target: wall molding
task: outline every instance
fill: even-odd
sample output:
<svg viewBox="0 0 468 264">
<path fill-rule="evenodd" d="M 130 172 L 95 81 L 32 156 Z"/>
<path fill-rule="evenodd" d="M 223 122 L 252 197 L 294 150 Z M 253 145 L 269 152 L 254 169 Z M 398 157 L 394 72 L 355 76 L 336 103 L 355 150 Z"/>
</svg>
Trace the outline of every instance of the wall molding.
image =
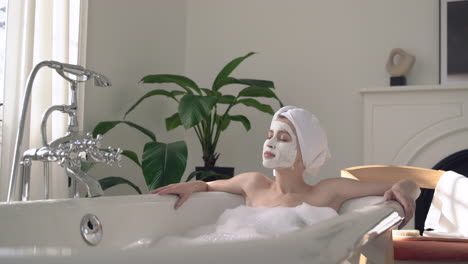
<svg viewBox="0 0 468 264">
<path fill-rule="evenodd" d="M 360 90 L 363 98 L 364 134 L 364 164 L 385 164 L 430 167 L 435 166 L 434 160 L 440 156 L 440 160 L 453 153 L 468 148 L 468 106 L 468 87 L 458 86 L 435 86 L 413 86 L 374 88 Z"/>
</svg>

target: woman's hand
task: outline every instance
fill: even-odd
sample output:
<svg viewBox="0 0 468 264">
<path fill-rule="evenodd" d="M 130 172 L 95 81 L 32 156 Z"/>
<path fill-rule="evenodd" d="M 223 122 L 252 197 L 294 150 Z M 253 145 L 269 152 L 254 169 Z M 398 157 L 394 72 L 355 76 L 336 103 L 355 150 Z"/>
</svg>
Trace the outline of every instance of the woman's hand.
<svg viewBox="0 0 468 264">
<path fill-rule="evenodd" d="M 200 192 L 207 191 L 208 187 L 206 183 L 201 181 L 193 181 L 191 182 L 184 182 L 176 184 L 172 184 L 158 188 L 149 192 L 151 194 L 167 195 L 170 194 L 177 195 L 179 198 L 175 205 L 175 209 L 179 208 L 190 196 L 194 192 Z"/>
<path fill-rule="evenodd" d="M 393 185 L 390 189 L 385 192 L 384 195 L 385 200 L 394 200 L 400 203 L 404 210 L 405 214 L 405 218 L 399 226 L 401 228 L 408 223 L 413 216 L 415 211 L 416 205 L 416 200 L 420 194 L 420 189 L 417 184 L 410 180 L 402 180 Z"/>
</svg>

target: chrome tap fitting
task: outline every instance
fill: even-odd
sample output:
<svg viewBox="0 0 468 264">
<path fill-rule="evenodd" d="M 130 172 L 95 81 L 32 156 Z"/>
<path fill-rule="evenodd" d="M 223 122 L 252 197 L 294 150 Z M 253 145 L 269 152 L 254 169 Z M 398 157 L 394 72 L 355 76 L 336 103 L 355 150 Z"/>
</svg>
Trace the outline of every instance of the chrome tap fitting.
<svg viewBox="0 0 468 264">
<path fill-rule="evenodd" d="M 94 139 L 89 132 L 85 137 L 74 139 L 58 145 L 42 147 L 39 149 L 33 149 L 26 151 L 20 164 L 21 168 L 22 180 L 21 199 L 25 201 L 29 200 L 30 178 L 30 170 L 33 160 L 47 162 L 57 162 L 61 167 L 65 168 L 66 174 L 74 180 L 82 183 L 86 187 L 87 191 L 88 197 L 95 197 L 103 195 L 103 191 L 98 181 L 81 168 L 85 162 L 100 163 L 104 163 L 111 166 L 116 165 L 120 167 L 122 149 L 115 149 L 109 146 L 107 150 L 100 149 L 102 136 L 98 135 Z"/>
<path fill-rule="evenodd" d="M 13 198 L 18 175 L 18 167 L 21 166 L 22 182 L 22 199 L 28 199 L 31 161 L 35 160 L 44 161 L 45 198 L 48 199 L 48 162 L 55 161 L 60 161 L 66 168 L 67 174 L 72 175 L 73 178 L 80 180 L 78 176 L 82 177 L 81 168 L 74 165 L 79 163 L 76 154 L 76 143 L 71 143 L 78 139 L 80 145 L 80 133 L 77 116 L 77 95 L 76 90 L 79 83 L 94 79 L 96 86 L 111 86 L 110 81 L 102 74 L 86 69 L 81 66 L 63 63 L 55 61 L 42 61 L 35 66 L 31 72 L 28 78 L 23 98 L 23 102 L 18 127 L 10 175 L 7 198 L 7 203 L 14 199 Z M 44 114 L 41 125 L 42 140 L 44 146 L 38 149 L 32 149 L 25 151 L 22 157 L 20 157 L 20 152 L 22 144 L 27 112 L 34 80 L 38 72 L 43 67 L 48 67 L 56 70 L 57 73 L 65 79 L 70 82 L 70 101 L 69 105 L 57 105 L 49 107 Z M 46 127 L 47 119 L 53 111 L 59 111 L 69 115 L 68 132 L 65 136 L 54 140 L 49 143 L 47 142 Z M 120 152 L 117 150 L 112 152 L 112 154 L 104 153 L 100 153 L 93 140 L 88 138 L 86 143 L 90 148 L 85 151 L 83 155 L 88 155 L 94 160 L 103 160 L 109 164 L 115 163 L 114 160 L 118 160 Z M 67 75 L 74 75 L 74 79 Z M 93 193 L 93 191 L 88 191 L 88 194 Z M 62 144 L 61 148 L 57 146 Z"/>
<path fill-rule="evenodd" d="M 82 170 L 82 165 L 86 162 L 90 162 L 105 163 L 112 166 L 117 164 L 120 168 L 121 155 L 122 151 L 120 148 L 116 149 L 110 147 L 106 150 L 100 150 L 100 142 L 103 136 L 99 135 L 94 139 L 89 132 L 85 138 L 75 140 L 65 144 L 61 144 L 52 152 L 56 153 L 56 157 L 60 160 L 59 165 L 65 168 L 67 175 L 71 177 L 71 178 L 84 184 L 87 190 L 88 197 L 95 197 L 103 195 L 103 191 L 98 181 L 86 172 Z"/>
</svg>

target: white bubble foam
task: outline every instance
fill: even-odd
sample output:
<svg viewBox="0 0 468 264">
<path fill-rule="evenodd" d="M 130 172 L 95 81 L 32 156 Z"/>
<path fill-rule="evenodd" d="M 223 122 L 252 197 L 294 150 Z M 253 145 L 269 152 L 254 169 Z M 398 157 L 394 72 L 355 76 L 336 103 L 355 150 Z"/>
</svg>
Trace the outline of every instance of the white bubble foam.
<svg viewBox="0 0 468 264">
<path fill-rule="evenodd" d="M 326 207 L 316 207 L 304 203 L 296 207 L 275 207 L 271 208 L 265 207 L 256 208 L 248 207 L 243 205 L 233 209 L 226 209 L 216 223 L 217 224 L 199 227 L 189 232 L 182 237 L 172 236 L 168 236 L 160 240 L 158 244 L 169 245 L 194 244 L 215 243 L 244 240 L 259 239 L 281 234 L 287 232 L 291 232 L 338 215 L 334 209 Z"/>
</svg>

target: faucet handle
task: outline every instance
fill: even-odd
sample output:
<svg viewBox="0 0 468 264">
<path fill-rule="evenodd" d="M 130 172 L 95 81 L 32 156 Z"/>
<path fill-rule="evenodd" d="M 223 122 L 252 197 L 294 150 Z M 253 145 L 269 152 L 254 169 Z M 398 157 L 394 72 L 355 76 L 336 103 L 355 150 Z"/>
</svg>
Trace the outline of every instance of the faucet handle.
<svg viewBox="0 0 468 264">
<path fill-rule="evenodd" d="M 87 150 L 98 149 L 99 149 L 101 145 L 102 135 L 97 134 L 96 138 L 93 137 L 91 133 L 87 133 L 85 138 L 83 138 L 80 142 Z"/>
<path fill-rule="evenodd" d="M 94 139 L 91 135 L 89 142 L 90 144 L 98 148 L 102 147 L 101 146 L 101 141 L 103 137 L 102 135 L 98 134 Z"/>
<path fill-rule="evenodd" d="M 97 141 L 101 141 L 103 137 L 101 134 L 97 134 L 95 140 Z"/>
<path fill-rule="evenodd" d="M 106 160 L 106 164 L 107 164 L 113 167 L 116 163 L 118 167 L 121 167 L 120 160 L 121 162 L 121 153 L 124 151 L 120 148 L 114 149 L 110 146 L 109 145 L 108 149 L 104 155 L 104 156 Z"/>
<path fill-rule="evenodd" d="M 86 136 L 81 138 L 58 145 L 54 152 L 54 154 L 62 167 L 67 166 L 81 167 L 82 162 L 92 162 L 105 163 L 112 166 L 116 164 L 120 167 L 122 149 L 119 148 L 115 149 L 109 146 L 107 150 L 100 149 L 102 135 L 97 135 L 94 139 L 91 133 L 87 133 Z"/>
</svg>

